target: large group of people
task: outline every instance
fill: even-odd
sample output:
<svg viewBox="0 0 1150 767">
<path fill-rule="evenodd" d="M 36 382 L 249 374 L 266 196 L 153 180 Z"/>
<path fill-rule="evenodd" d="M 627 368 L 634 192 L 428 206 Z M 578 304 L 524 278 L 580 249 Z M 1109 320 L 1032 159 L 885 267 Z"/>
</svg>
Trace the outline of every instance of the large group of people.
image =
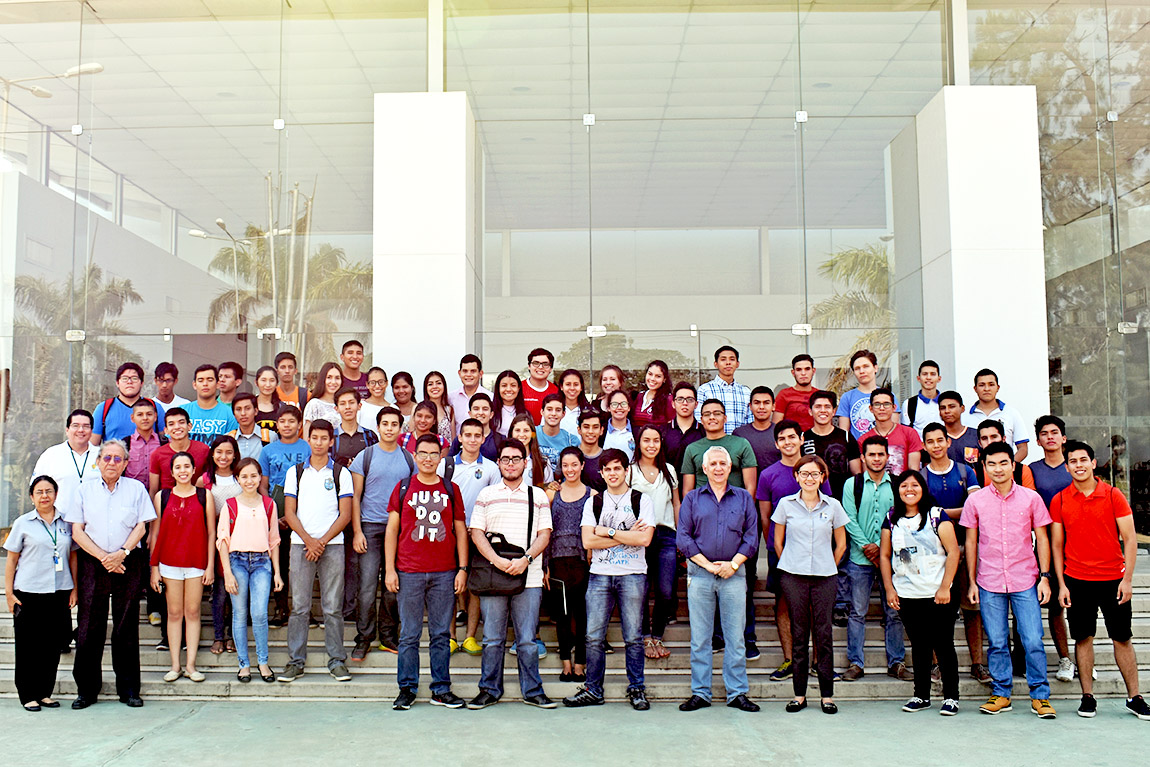
<svg viewBox="0 0 1150 767">
<path fill-rule="evenodd" d="M 142 707 L 138 610 L 143 595 L 172 664 L 163 681 L 205 681 L 197 666 L 203 598 L 210 596 L 215 654 L 235 652 L 237 681 L 288 684 L 304 675 L 309 628 L 322 624 L 328 673 L 341 682 L 375 649 L 397 654 L 398 711 L 416 703 L 420 684 L 419 642 L 427 618 L 431 705 L 482 710 L 501 701 L 509 622 L 523 702 L 554 709 L 539 672 L 543 604 L 555 623 L 563 680 L 582 683 L 562 704 L 570 708 L 604 704 L 608 624 L 617 611 L 624 645 L 627 701 L 635 710 L 649 710 L 644 667 L 671 655 L 663 634 L 676 615 L 681 562 L 685 562 L 692 685 L 683 712 L 712 706 L 712 654 L 721 652 L 726 706 L 755 713 L 746 665 L 759 659 L 755 595 L 762 546 L 783 660 L 768 678 L 793 683 L 787 713 L 806 709 L 809 678 L 817 677 L 820 711 L 835 714 L 834 686 L 866 675 L 865 624 L 873 589 L 881 596 L 886 674 L 914 685 L 903 712 L 930 710 L 932 687 L 941 686 L 941 715 L 959 712 L 959 667 L 953 629 L 961 610 L 973 678 L 991 688 L 981 713 L 1011 711 L 1013 673 L 1024 670 L 1032 711 L 1054 719 L 1044 642 L 1043 607 L 1060 657 L 1057 678 L 1068 683 L 1077 669 L 1082 691 L 1078 715 L 1095 716 L 1092 676 L 1097 615 L 1101 611 L 1126 688 L 1126 709 L 1145 720 L 1150 712 L 1140 693 L 1132 636 L 1131 587 L 1137 548 L 1130 506 L 1121 492 L 1097 477 L 1093 448 L 1067 438 L 1060 418 L 1043 415 L 1033 429 L 1043 456 L 1026 466 L 1030 430 L 1001 399 L 995 372 L 979 370 L 969 406 L 958 391 L 939 391 L 943 371 L 929 359 L 918 366 L 919 393 L 902 403 L 877 381 L 877 358 L 864 349 L 850 359 L 857 386 L 840 395 L 815 388 L 815 360 L 801 353 L 790 362 L 794 384 L 779 391 L 738 383 L 739 351 L 727 345 L 714 352 L 715 377 L 701 386 L 673 379 L 665 362 L 651 361 L 638 391 L 625 391 L 623 370 L 608 364 L 591 393 L 580 370 L 554 371 L 554 354 L 539 347 L 526 356 L 527 377 L 506 369 L 485 389 L 482 361 L 471 353 L 460 359 L 457 390 L 440 371 L 426 374 L 419 399 L 412 375 L 364 368 L 363 344 L 349 340 L 336 361 L 323 364 L 310 392 L 298 383 L 296 357 L 285 351 L 251 377 L 255 393 L 244 393 L 245 370 L 235 362 L 196 367 L 193 402 L 174 395 L 180 371 L 169 361 L 154 368 L 155 396 L 143 397 L 144 369 L 127 361 L 116 372 L 117 396 L 67 416 L 64 442 L 42 452 L 29 483 L 32 510 L 16 519 L 7 540 L 6 597 L 15 622 L 17 693 L 27 711 L 60 705 L 52 698 L 60 656 L 75 642 L 76 710 L 97 703 L 109 616 L 116 692 L 128 707 Z M 478 695 L 467 702 L 451 691 L 450 661 L 456 651 L 482 656 Z M 278 673 L 269 664 L 270 625 L 287 626 L 287 663 Z M 846 627 L 847 666 L 840 674 L 834 667 L 833 626 Z M 345 620 L 356 625 L 350 656 L 344 642 Z M 321 617 L 312 614 L 317 580 Z"/>
</svg>

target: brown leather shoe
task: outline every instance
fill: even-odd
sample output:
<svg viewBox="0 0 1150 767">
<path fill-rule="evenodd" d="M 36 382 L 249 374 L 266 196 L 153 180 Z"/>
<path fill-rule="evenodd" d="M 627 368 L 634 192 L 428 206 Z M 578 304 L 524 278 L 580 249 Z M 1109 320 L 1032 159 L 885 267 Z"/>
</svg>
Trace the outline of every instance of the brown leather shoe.
<svg viewBox="0 0 1150 767">
<path fill-rule="evenodd" d="M 851 664 L 843 673 L 841 677 L 843 681 L 855 681 L 864 676 L 865 670 L 856 664 Z"/>
<path fill-rule="evenodd" d="M 899 662 L 892 665 L 888 668 L 888 675 L 902 681 L 913 682 L 914 678 L 913 674 L 904 662 Z"/>
</svg>

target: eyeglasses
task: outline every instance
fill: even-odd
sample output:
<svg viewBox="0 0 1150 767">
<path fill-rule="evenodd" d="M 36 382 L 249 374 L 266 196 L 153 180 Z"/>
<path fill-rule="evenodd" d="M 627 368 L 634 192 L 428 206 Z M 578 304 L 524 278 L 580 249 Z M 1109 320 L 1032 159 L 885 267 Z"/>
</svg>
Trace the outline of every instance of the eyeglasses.
<svg viewBox="0 0 1150 767">
<path fill-rule="evenodd" d="M 694 397 L 677 397 L 673 400 L 675 404 L 683 404 L 694 403 L 698 400 Z"/>
<path fill-rule="evenodd" d="M 502 465 L 508 466 L 517 465 L 523 462 L 524 458 L 517 456 L 513 457 L 502 457 L 497 460 Z"/>
<path fill-rule="evenodd" d="M 124 375 L 119 378 L 120 381 L 128 383 L 137 383 L 142 381 L 141 377 L 134 375 Z"/>
<path fill-rule="evenodd" d="M 542 369 L 551 368 L 552 364 L 546 361 L 533 361 L 529 362 L 529 367 Z"/>
<path fill-rule="evenodd" d="M 821 479 L 823 473 L 816 471 L 801 471 L 796 475 L 801 479 Z"/>
<path fill-rule="evenodd" d="M 871 409 L 888 409 L 894 407 L 893 403 L 887 402 L 871 402 Z"/>
<path fill-rule="evenodd" d="M 366 384 L 370 387 L 386 386 L 387 382 L 386 380 L 373 380 L 369 379 Z"/>
<path fill-rule="evenodd" d="M 628 403 L 624 402 L 617 402 L 609 405 L 609 409 L 614 410 L 619 410 L 624 409 L 628 407 Z"/>
<path fill-rule="evenodd" d="M 704 418 L 719 418 L 724 416 L 726 414 L 722 411 L 708 411 L 700 414 Z"/>
<path fill-rule="evenodd" d="M 417 459 L 422 460 L 428 460 L 437 459 L 441 456 L 439 452 L 420 451 L 415 454 Z"/>
<path fill-rule="evenodd" d="M 176 379 L 171 377 L 167 377 L 160 379 L 156 379 L 156 383 L 170 384 L 174 384 L 176 381 Z M 120 379 L 123 380 L 131 380 L 129 379 Z"/>
<path fill-rule="evenodd" d="M 104 463 L 112 463 L 119 464 L 125 460 L 122 456 L 116 455 L 105 455 L 100 457 Z"/>
</svg>

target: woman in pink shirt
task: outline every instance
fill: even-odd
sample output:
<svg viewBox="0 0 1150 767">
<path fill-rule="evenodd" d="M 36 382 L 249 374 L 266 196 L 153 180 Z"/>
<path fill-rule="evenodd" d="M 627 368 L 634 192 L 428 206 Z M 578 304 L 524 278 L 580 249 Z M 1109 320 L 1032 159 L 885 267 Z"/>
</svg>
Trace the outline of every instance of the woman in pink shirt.
<svg viewBox="0 0 1150 767">
<path fill-rule="evenodd" d="M 223 566 L 225 588 L 231 596 L 233 629 L 239 667 L 236 678 L 243 684 L 251 681 L 247 634 L 249 607 L 260 675 L 264 682 L 275 682 L 275 676 L 268 663 L 268 602 L 272 589 L 278 592 L 283 588 L 278 553 L 280 538 L 274 502 L 258 493 L 262 475 L 258 460 L 245 458 L 238 462 L 237 476 L 241 491 L 238 496 L 228 499 L 219 516 L 217 535 L 217 544 Z"/>
</svg>

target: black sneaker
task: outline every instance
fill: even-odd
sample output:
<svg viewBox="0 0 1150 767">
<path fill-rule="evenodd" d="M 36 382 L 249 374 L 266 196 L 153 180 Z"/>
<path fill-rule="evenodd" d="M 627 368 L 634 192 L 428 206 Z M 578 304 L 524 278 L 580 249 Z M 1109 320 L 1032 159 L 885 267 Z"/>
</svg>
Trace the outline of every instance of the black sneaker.
<svg viewBox="0 0 1150 767">
<path fill-rule="evenodd" d="M 1150 708 L 1141 694 L 1127 700 L 1125 705 L 1126 709 L 1138 718 L 1142 720 L 1150 720 Z"/>
<path fill-rule="evenodd" d="M 393 709 L 403 711 L 409 710 L 417 698 L 416 691 L 409 689 L 402 689 L 393 703 Z"/>
<path fill-rule="evenodd" d="M 633 709 L 639 711 L 646 711 L 650 709 L 650 703 L 645 694 L 645 690 L 640 688 L 629 688 L 627 691 L 628 698 Z"/>
<path fill-rule="evenodd" d="M 457 709 L 462 708 L 467 704 L 464 700 L 449 690 L 443 693 L 433 694 L 430 700 L 431 705 L 445 707 L 451 709 Z"/>
<path fill-rule="evenodd" d="M 843 628 L 847 627 L 849 614 L 847 608 L 834 608 L 832 614 L 832 622 L 835 627 Z"/>
<path fill-rule="evenodd" d="M 761 654 L 756 643 L 752 641 L 745 642 L 745 660 L 749 662 L 758 660 L 761 656 Z"/>
<path fill-rule="evenodd" d="M 711 702 L 696 695 L 692 695 L 690 698 L 679 705 L 679 710 L 689 712 L 712 706 Z"/>
<path fill-rule="evenodd" d="M 724 652 L 725 648 L 725 639 L 720 638 L 712 640 L 712 653 L 716 654 Z"/>
<path fill-rule="evenodd" d="M 604 641 L 604 653 L 609 655 L 615 653 L 615 648 L 608 642 Z"/>
<path fill-rule="evenodd" d="M 467 622 L 468 615 L 466 610 L 461 610 L 456 613 L 455 620 L 455 626 L 465 626 Z"/>
<path fill-rule="evenodd" d="M 495 704 L 499 702 L 499 698 L 486 691 L 481 690 L 476 697 L 467 703 L 467 708 L 473 710 L 480 710 Z"/>
<path fill-rule="evenodd" d="M 350 657 L 353 662 L 363 662 L 371 648 L 370 642 L 362 641 L 356 642 Z"/>
<path fill-rule="evenodd" d="M 546 709 L 552 709 L 557 708 L 558 704 L 544 694 L 541 693 L 536 695 L 526 697 L 522 700 L 525 704 L 536 707 Z"/>
<path fill-rule="evenodd" d="M 1085 718 L 1092 718 L 1096 716 L 1097 710 L 1097 702 L 1093 695 L 1089 694 L 1083 694 L 1077 712 L 1078 716 Z"/>
<path fill-rule="evenodd" d="M 916 696 L 909 699 L 907 703 L 902 707 L 902 711 L 911 713 L 926 710 L 932 707 L 929 699 L 923 699 Z"/>
<path fill-rule="evenodd" d="M 592 693 L 585 686 L 579 688 L 574 695 L 568 696 L 562 700 L 563 706 L 572 708 L 603 705 L 606 700 L 601 696 L 597 696 Z"/>
<path fill-rule="evenodd" d="M 155 646 L 155 651 L 168 651 L 170 648 L 168 643 L 166 639 L 160 639 Z"/>
</svg>

